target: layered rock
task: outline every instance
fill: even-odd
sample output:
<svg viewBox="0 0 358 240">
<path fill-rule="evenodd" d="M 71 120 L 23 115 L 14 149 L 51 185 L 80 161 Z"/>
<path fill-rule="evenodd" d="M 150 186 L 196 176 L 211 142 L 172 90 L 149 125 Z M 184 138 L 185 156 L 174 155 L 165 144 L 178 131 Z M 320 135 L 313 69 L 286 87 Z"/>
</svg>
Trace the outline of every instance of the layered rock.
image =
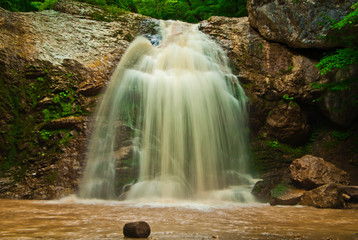
<svg viewBox="0 0 358 240">
<path fill-rule="evenodd" d="M 358 105 L 355 101 L 355 97 L 357 96 L 358 92 L 358 83 L 353 81 L 350 85 L 338 91 L 328 91 L 323 94 L 319 106 L 323 113 L 333 122 L 338 124 L 342 126 L 348 126 L 357 118 L 358 114 Z M 339 83 L 348 79 L 358 79 L 358 66 L 353 65 L 347 70 L 334 70 L 329 74 L 331 83 L 336 83 L 339 87 Z"/>
<path fill-rule="evenodd" d="M 285 0 L 249 0 L 247 3 L 250 24 L 266 39 L 271 41 L 283 43 L 294 48 L 327 48 L 340 45 L 340 43 L 329 41 L 329 38 L 322 38 L 322 36 L 337 34 L 330 29 L 331 21 L 339 21 L 350 12 L 350 7 L 357 1 L 351 0 L 321 0 L 317 1 Z"/>
<path fill-rule="evenodd" d="M 345 204 L 344 198 L 342 192 L 338 186 L 334 183 L 330 183 L 321 186 L 312 190 L 305 192 L 302 196 L 300 202 L 301 205 L 305 205 L 312 206 L 320 208 L 342 208 L 346 205 Z"/>
<path fill-rule="evenodd" d="M 88 115 L 92 113 L 99 94 L 108 81 L 113 70 L 132 39 L 139 34 L 153 31 L 156 23 L 149 19 L 140 15 L 125 13 L 103 21 L 94 20 L 101 17 L 105 10 L 83 3 L 61 0 L 54 8 L 60 11 L 48 11 L 24 13 L 15 13 L 0 9 L 0 79 L 0 160 L 2 171 L 0 197 L 7 198 L 52 199 L 73 193 L 77 189 L 79 180 L 84 163 L 86 143 L 91 127 Z M 127 155 L 119 158 L 122 165 L 126 167 L 123 158 L 131 158 Z M 118 148 L 127 147 L 122 144 Z"/>
<path fill-rule="evenodd" d="M 313 89 L 310 84 L 319 82 L 322 83 L 327 81 L 320 74 L 316 67 L 317 61 L 309 58 L 295 51 L 280 44 L 270 42 L 261 37 L 258 32 L 251 28 L 247 18 L 238 18 L 212 17 L 207 21 L 200 22 L 200 30 L 207 34 L 209 34 L 227 51 L 233 65 L 233 70 L 239 77 L 245 88 L 250 99 L 250 122 L 257 132 L 264 124 L 269 113 L 274 107 L 278 101 L 283 100 L 285 96 L 300 104 L 309 104 L 321 94 L 322 89 Z M 302 119 L 298 121 L 304 122 L 304 129 L 308 128 L 306 120 Z M 289 138 L 295 138 L 292 134 Z"/>
<path fill-rule="evenodd" d="M 250 25 L 257 30 L 263 38 L 267 40 L 281 43 L 300 50 L 304 55 L 320 58 L 324 51 L 318 49 L 327 49 L 339 46 L 351 46 L 351 44 L 346 44 L 348 35 L 351 43 L 357 42 L 358 36 L 358 25 L 343 28 L 339 30 L 331 28 L 332 22 L 339 21 L 353 10 L 349 8 L 356 2 L 352 0 L 338 1 L 339 0 L 322 1 L 294 1 L 290 0 L 274 1 L 251 0 L 247 2 Z M 349 126 L 358 115 L 358 105 L 351 100 L 358 92 L 357 84 L 352 83 L 349 87 L 344 89 L 327 91 L 317 99 L 321 100 L 319 106 L 322 112 L 333 122 L 342 126 Z M 328 81 L 331 85 L 340 82 L 349 78 L 358 78 L 358 71 L 356 66 L 352 66 L 349 70 L 334 70 L 326 76 Z M 302 48 L 309 49 L 303 52 Z"/>
<path fill-rule="evenodd" d="M 282 142 L 293 144 L 298 144 L 302 143 L 306 140 L 309 135 L 310 128 L 308 122 L 307 116 L 301 109 L 297 103 L 291 102 L 286 103 L 281 101 L 277 106 L 270 111 L 269 115 L 266 120 L 265 126 L 266 132 L 270 137 L 278 140 Z"/>
<path fill-rule="evenodd" d="M 307 189 L 312 189 L 319 186 L 332 183 L 348 185 L 350 182 L 350 178 L 349 174 L 342 170 L 336 167 L 332 164 L 327 162 L 322 158 L 316 157 L 311 155 L 307 155 L 303 157 L 295 160 L 291 163 L 290 168 L 290 172 L 292 179 L 298 183 L 301 186 Z"/>
<path fill-rule="evenodd" d="M 305 192 L 306 191 L 297 189 L 298 190 L 292 190 L 286 193 L 279 196 L 273 197 L 272 197 L 270 201 L 270 205 L 296 205 L 300 202 L 302 197 L 305 193 Z"/>
</svg>

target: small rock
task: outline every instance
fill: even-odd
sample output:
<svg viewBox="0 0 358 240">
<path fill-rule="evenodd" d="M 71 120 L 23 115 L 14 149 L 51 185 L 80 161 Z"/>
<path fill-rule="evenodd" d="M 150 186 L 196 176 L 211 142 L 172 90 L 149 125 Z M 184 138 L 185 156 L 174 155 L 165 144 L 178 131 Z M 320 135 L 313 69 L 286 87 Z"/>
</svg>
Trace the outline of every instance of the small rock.
<svg viewBox="0 0 358 240">
<path fill-rule="evenodd" d="M 140 221 L 136 222 L 126 223 L 123 228 L 123 233 L 125 237 L 136 238 L 146 238 L 150 235 L 151 231 L 149 224 L 143 221 Z"/>
<path fill-rule="evenodd" d="M 301 198 L 305 191 L 303 190 L 297 190 L 299 189 L 288 192 L 287 194 L 271 198 L 270 205 L 295 205 L 299 203 L 301 199 Z"/>
</svg>

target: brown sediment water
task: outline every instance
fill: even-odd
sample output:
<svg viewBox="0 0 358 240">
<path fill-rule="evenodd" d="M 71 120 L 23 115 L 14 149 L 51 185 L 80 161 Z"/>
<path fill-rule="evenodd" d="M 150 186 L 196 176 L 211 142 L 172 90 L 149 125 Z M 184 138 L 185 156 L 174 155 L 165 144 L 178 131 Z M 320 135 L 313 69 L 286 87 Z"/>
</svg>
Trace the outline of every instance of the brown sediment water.
<svg viewBox="0 0 358 240">
<path fill-rule="evenodd" d="M 69 198 L 59 201 L 9 200 L 0 200 L 0 239 L 128 239 L 123 236 L 122 229 L 125 223 L 135 221 L 146 221 L 151 227 L 150 239 L 268 239 L 358 239 L 358 210 L 354 209 L 343 210 L 335 209 L 319 209 L 310 207 L 272 206 L 264 204 L 244 204 L 229 202 L 197 202 L 161 200 L 157 202 L 123 201 L 80 200 L 73 198 Z"/>
</svg>

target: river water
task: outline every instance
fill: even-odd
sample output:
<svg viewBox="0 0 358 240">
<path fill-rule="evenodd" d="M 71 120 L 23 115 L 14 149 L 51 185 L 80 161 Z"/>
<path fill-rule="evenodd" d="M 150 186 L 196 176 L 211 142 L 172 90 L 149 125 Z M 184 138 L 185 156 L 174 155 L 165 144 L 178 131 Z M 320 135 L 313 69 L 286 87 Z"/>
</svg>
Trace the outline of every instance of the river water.
<svg viewBox="0 0 358 240">
<path fill-rule="evenodd" d="M 70 196 L 69 198 L 57 201 L 11 200 L 0 200 L 0 239 L 7 239 L 128 239 L 123 236 L 122 229 L 125 223 L 133 221 L 145 221 L 149 223 L 152 233 L 148 239 L 263 239 L 358 239 L 358 210 L 319 209 L 308 207 L 270 206 L 266 204 L 245 204 L 225 202 L 207 203 L 171 201 L 150 202 L 130 201 L 105 201 L 79 200 Z"/>
</svg>

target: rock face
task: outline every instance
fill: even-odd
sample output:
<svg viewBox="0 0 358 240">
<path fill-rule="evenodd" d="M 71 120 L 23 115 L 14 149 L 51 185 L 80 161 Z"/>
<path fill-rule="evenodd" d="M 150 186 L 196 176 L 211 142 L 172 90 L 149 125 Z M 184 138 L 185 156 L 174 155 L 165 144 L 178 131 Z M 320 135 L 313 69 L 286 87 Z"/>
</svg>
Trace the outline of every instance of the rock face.
<svg viewBox="0 0 358 240">
<path fill-rule="evenodd" d="M 290 168 L 290 173 L 293 180 L 297 182 L 301 186 L 307 189 L 312 189 L 319 186 L 332 183 L 337 183 L 347 185 L 350 183 L 350 176 L 344 171 L 336 167 L 332 164 L 325 161 L 321 158 L 310 155 L 307 155 L 303 157 L 295 160 L 291 163 Z"/>
<path fill-rule="evenodd" d="M 264 124 L 269 113 L 280 100 L 284 100 L 284 95 L 299 104 L 312 104 L 312 101 L 318 97 L 322 90 L 312 88 L 310 84 L 318 82 L 322 83 L 328 81 L 320 75 L 318 70 L 315 66 L 317 62 L 282 45 L 270 42 L 261 37 L 258 32 L 251 28 L 247 18 L 238 18 L 212 17 L 207 21 L 200 22 L 200 30 L 210 35 L 227 51 L 233 65 L 233 70 L 239 77 L 250 99 L 250 121 L 254 131 L 258 131 Z M 304 122 L 304 129 L 308 128 L 307 123 L 303 118 L 297 121 Z"/>
<path fill-rule="evenodd" d="M 343 208 L 345 204 L 342 192 L 337 185 L 338 184 L 330 183 L 306 192 L 302 195 L 300 203 L 301 205 L 305 205 L 312 206 L 320 208 Z"/>
<path fill-rule="evenodd" d="M 356 99 L 354 97 L 358 95 L 358 82 L 353 82 L 348 88 L 340 91 L 328 91 L 322 96 L 322 100 L 320 103 L 320 107 L 323 113 L 333 122 L 338 124 L 342 126 L 348 126 L 355 120 L 358 115 L 358 104 L 352 99 Z M 338 83 L 343 81 L 349 78 L 353 79 L 358 77 L 358 66 L 352 65 L 347 71 L 339 70 L 334 71 L 329 74 L 332 83 Z"/>
<path fill-rule="evenodd" d="M 271 41 L 283 43 L 294 48 L 323 48 L 334 47 L 335 43 L 330 42 L 325 39 L 321 39 L 320 37 L 330 33 L 330 23 L 329 19 L 336 21 L 340 20 L 349 13 L 350 7 L 357 1 L 351 0 L 320 0 L 316 1 L 300 0 L 249 0 L 247 3 L 250 24 L 266 39 Z"/>
<path fill-rule="evenodd" d="M 301 201 L 301 197 L 304 195 L 304 191 L 302 190 L 294 190 L 280 196 L 274 197 L 270 200 L 270 205 L 296 205 Z"/>
<path fill-rule="evenodd" d="M 289 174 L 288 169 L 284 169 L 280 170 L 276 169 L 274 169 L 269 172 L 265 173 L 262 177 L 262 180 L 257 182 L 254 186 L 252 190 L 252 194 L 260 201 L 264 201 L 262 202 L 269 201 L 271 198 L 271 190 L 275 188 L 278 184 L 282 183 L 287 184 L 291 183 L 291 179 L 289 178 Z"/>
<path fill-rule="evenodd" d="M 339 186 L 339 187 L 344 194 L 348 195 L 349 199 L 348 198 L 349 202 L 353 202 L 358 203 L 358 186 Z"/>
<path fill-rule="evenodd" d="M 0 198 L 54 199 L 67 195 L 76 191 L 84 162 L 87 137 L 90 133 L 91 125 L 89 116 L 93 111 L 101 90 L 106 84 L 113 70 L 132 39 L 137 35 L 152 31 L 156 22 L 140 15 L 132 14 L 123 14 L 115 16 L 115 20 L 106 18 L 106 21 L 95 20 L 107 16 L 103 9 L 83 3 L 62 0 L 57 3 L 54 10 L 38 12 L 21 13 L 9 12 L 0 8 L 0 168 Z M 117 164 L 122 168 L 128 165 L 123 159 L 130 159 L 129 149 L 126 153 L 123 148 Z M 127 147 L 130 145 L 122 145 L 118 147 Z"/>
<path fill-rule="evenodd" d="M 265 126 L 267 130 L 267 134 L 271 137 L 285 143 L 298 144 L 304 142 L 307 138 L 309 134 L 309 126 L 306 114 L 302 111 L 298 104 L 291 102 L 286 103 L 281 101 L 278 106 L 272 109 L 268 116 L 266 120 Z"/>
</svg>

